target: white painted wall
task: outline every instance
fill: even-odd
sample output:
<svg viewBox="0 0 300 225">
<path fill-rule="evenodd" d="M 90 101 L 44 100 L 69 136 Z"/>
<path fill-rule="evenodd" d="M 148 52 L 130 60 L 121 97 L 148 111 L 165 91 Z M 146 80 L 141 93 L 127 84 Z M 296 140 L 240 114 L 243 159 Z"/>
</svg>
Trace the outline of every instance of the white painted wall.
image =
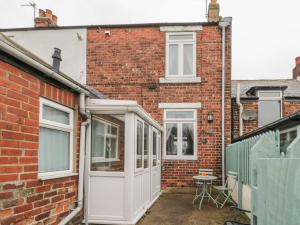
<svg viewBox="0 0 300 225">
<path fill-rule="evenodd" d="M 52 65 L 52 56 L 55 47 L 62 49 L 62 60 L 60 70 L 82 84 L 86 84 L 86 65 L 87 33 L 86 29 L 51 29 L 47 30 L 38 30 L 16 31 L 3 32 L 14 41 L 21 45 L 26 49 L 33 53 L 51 65 Z M 81 37 L 81 41 L 78 37 L 79 34 Z"/>
</svg>

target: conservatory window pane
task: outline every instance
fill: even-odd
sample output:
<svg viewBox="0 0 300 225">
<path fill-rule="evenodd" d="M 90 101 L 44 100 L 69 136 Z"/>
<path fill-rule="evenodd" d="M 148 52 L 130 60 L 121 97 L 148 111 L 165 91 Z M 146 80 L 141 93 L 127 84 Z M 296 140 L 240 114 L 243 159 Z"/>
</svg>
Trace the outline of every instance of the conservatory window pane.
<svg viewBox="0 0 300 225">
<path fill-rule="evenodd" d="M 169 155 L 177 155 L 178 153 L 178 124 L 174 123 L 167 123 L 166 126 L 166 154 Z"/>
<path fill-rule="evenodd" d="M 157 164 L 157 133 L 155 132 L 153 132 L 153 154 L 152 152 L 153 157 L 152 155 L 153 159 L 152 166 L 156 166 Z"/>
<path fill-rule="evenodd" d="M 178 75 L 179 71 L 178 70 L 178 62 L 179 46 L 176 44 L 170 44 L 169 47 L 168 59 L 169 63 L 168 67 L 169 73 L 169 75 Z"/>
<path fill-rule="evenodd" d="M 53 129 L 42 127 L 40 127 L 39 132 L 39 144 L 38 161 L 39 173 L 50 172 L 63 171 L 70 170 L 70 133 L 64 131 Z"/>
<path fill-rule="evenodd" d="M 185 155 L 194 155 L 194 124 L 192 123 L 183 123 L 182 126 L 182 154 Z"/>
<path fill-rule="evenodd" d="M 142 122 L 138 120 L 137 123 L 137 137 L 136 154 L 136 168 L 142 168 L 142 160 L 143 144 L 143 124 Z"/>
<path fill-rule="evenodd" d="M 144 124 L 144 168 L 148 168 L 149 166 L 149 126 L 146 124 Z"/>
<path fill-rule="evenodd" d="M 92 141 L 92 149 L 91 154 L 95 161 L 97 156 L 98 157 L 104 158 L 105 154 L 103 153 L 105 153 L 104 148 L 105 150 L 105 143 L 104 139 L 105 135 L 105 125 L 96 121 L 93 121 L 92 126 L 92 136 L 93 134 Z"/>
<path fill-rule="evenodd" d="M 92 129 L 91 164 L 91 171 L 115 171 L 117 172 L 124 171 L 124 123 L 122 120 L 116 119 L 116 117 L 105 115 L 98 115 L 92 118 Z"/>
</svg>

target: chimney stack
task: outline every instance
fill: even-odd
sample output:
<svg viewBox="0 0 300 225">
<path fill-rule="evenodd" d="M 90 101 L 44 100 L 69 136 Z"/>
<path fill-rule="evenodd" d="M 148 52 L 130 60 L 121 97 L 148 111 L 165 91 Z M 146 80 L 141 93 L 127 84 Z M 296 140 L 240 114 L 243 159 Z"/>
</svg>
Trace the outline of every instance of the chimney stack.
<svg viewBox="0 0 300 225">
<path fill-rule="evenodd" d="M 300 81 L 300 57 L 296 57 L 295 59 L 296 65 L 294 69 L 293 70 L 293 79 L 299 79 Z"/>
<path fill-rule="evenodd" d="M 41 9 L 39 9 L 39 17 L 35 18 L 35 27 L 56 27 L 57 25 L 57 16 L 53 14 L 51 10 L 47 9 L 45 11 Z"/>
<path fill-rule="evenodd" d="M 208 8 L 208 22 L 219 22 L 220 20 L 220 7 L 218 2 L 217 4 L 217 0 L 211 0 L 211 1 Z"/>
<path fill-rule="evenodd" d="M 53 65 L 52 63 L 53 69 L 54 71 L 59 72 L 60 66 L 60 62 L 62 61 L 61 54 L 61 49 L 57 48 L 54 48 L 54 52 L 52 56 L 53 60 Z"/>
</svg>

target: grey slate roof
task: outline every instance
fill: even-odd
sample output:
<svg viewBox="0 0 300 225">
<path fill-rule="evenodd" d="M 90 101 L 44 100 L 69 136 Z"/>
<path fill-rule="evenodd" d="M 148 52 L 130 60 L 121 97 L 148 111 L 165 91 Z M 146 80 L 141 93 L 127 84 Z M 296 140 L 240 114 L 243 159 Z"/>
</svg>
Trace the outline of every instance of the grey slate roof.
<svg viewBox="0 0 300 225">
<path fill-rule="evenodd" d="M 299 97 L 300 99 L 300 81 L 293 79 L 279 79 L 277 80 L 232 80 L 232 88 L 231 95 L 233 98 L 236 97 L 236 93 L 237 83 L 240 83 L 241 89 L 241 97 L 253 97 L 255 96 L 247 95 L 246 93 L 250 88 L 257 87 L 266 87 L 283 88 L 288 87 L 282 92 L 284 93 L 284 97 Z"/>
</svg>

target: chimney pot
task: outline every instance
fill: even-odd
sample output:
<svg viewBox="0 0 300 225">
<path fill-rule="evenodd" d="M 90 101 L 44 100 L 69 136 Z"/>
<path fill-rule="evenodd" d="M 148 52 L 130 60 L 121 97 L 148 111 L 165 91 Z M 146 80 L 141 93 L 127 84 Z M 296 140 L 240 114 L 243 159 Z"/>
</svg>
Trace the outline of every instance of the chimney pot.
<svg viewBox="0 0 300 225">
<path fill-rule="evenodd" d="M 217 0 L 211 0 L 211 1 L 208 8 L 208 22 L 219 22 L 220 20 L 220 7 L 218 3 L 217 4 Z"/>
<path fill-rule="evenodd" d="M 57 72 L 59 71 L 60 67 L 60 62 L 62 61 L 61 54 L 61 49 L 57 48 L 54 48 L 54 52 L 52 56 L 53 60 L 53 65 L 52 63 L 53 69 L 54 70 Z"/>
<path fill-rule="evenodd" d="M 297 79 L 300 80 L 300 57 L 296 57 L 295 60 L 295 64 L 296 64 L 294 69 L 293 70 L 293 79 Z"/>
<path fill-rule="evenodd" d="M 52 14 L 52 11 L 50 9 L 46 9 L 45 11 L 41 9 L 39 9 L 39 17 L 35 18 L 35 27 L 56 27 L 57 25 L 57 16 Z"/>
<path fill-rule="evenodd" d="M 45 17 L 45 11 L 41 9 L 39 9 L 39 17 Z"/>
</svg>

